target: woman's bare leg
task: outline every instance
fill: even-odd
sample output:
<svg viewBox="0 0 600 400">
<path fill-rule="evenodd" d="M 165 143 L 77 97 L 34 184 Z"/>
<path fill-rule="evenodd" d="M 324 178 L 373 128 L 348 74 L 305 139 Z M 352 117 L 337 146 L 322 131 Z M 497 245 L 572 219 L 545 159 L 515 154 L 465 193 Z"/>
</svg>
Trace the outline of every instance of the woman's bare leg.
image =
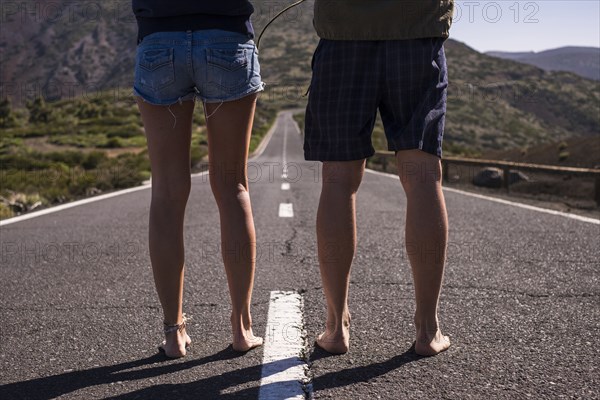
<svg viewBox="0 0 600 400">
<path fill-rule="evenodd" d="M 209 169 L 211 186 L 219 208 L 221 231 L 221 246 L 223 259 L 227 276 L 232 306 L 231 318 L 233 338 L 233 348 L 238 351 L 246 351 L 262 344 L 263 339 L 253 335 L 250 307 L 253 286 L 256 252 L 256 243 L 253 217 L 248 189 L 247 168 L 248 151 L 256 103 L 257 95 L 251 95 L 239 100 L 222 103 L 210 103 L 206 105 L 209 152 Z"/>
<path fill-rule="evenodd" d="M 155 106 L 136 98 L 144 124 L 152 172 L 152 194 L 149 223 L 149 244 L 151 260 L 156 288 L 163 311 L 165 323 L 171 325 L 182 323 L 182 299 L 184 275 L 184 253 L 183 226 L 185 210 L 190 191 L 190 149 L 192 118 L 195 103 L 188 101 L 170 106 Z M 190 343 L 190 339 L 184 329 L 167 335 L 163 349 L 168 357 L 180 357 L 186 354 L 185 346 Z M 177 121 L 174 127 L 174 117 Z"/>
</svg>

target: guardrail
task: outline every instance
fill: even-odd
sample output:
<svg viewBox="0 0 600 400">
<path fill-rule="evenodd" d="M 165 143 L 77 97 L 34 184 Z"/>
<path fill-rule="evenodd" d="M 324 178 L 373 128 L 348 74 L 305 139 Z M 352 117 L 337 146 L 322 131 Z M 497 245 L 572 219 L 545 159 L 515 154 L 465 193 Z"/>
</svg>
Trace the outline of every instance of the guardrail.
<svg viewBox="0 0 600 400">
<path fill-rule="evenodd" d="M 503 175 L 502 186 L 507 193 L 510 193 L 509 175 L 511 171 L 525 171 L 550 174 L 566 175 L 595 178 L 595 182 L 594 199 L 599 207 L 600 205 L 600 169 L 565 167 L 514 162 L 493 160 L 463 158 L 459 157 L 445 157 L 442 159 L 443 175 L 443 179 L 446 183 L 449 179 L 448 173 L 450 165 L 459 165 L 481 167 L 495 167 L 503 170 Z M 394 152 L 386 151 L 378 151 L 374 156 L 382 158 L 382 166 L 385 172 L 390 158 L 395 159 Z"/>
</svg>

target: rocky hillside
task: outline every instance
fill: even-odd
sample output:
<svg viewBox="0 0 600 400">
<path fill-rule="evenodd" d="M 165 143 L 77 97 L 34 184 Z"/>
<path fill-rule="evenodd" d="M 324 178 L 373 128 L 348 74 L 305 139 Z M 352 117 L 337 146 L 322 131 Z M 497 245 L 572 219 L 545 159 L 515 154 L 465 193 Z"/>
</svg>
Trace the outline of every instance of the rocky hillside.
<svg viewBox="0 0 600 400">
<path fill-rule="evenodd" d="M 449 41 L 446 46 L 450 73 L 448 124 L 446 135 L 450 146 L 461 145 L 480 151 L 494 149 L 521 148 L 547 142 L 553 142 L 579 136 L 600 138 L 600 82 L 591 81 L 568 72 L 549 72 L 533 66 L 482 54 L 459 42 Z"/>
<path fill-rule="evenodd" d="M 114 88 L 130 88 L 133 78 L 133 66 L 136 48 L 137 26 L 128 0 L 86 3 L 65 0 L 53 1 L 26 1 L 7 4 L 3 9 L 2 29 L 0 29 L 0 77 L 2 84 L 2 97 L 9 97 L 14 104 L 24 104 L 25 100 L 41 95 L 47 100 L 52 100 Z M 265 80 L 277 87 L 305 84 L 308 76 L 307 61 L 317 40 L 312 29 L 312 5 L 308 2 L 279 18 L 262 40 L 261 50 L 264 66 Z M 282 8 L 284 2 L 255 1 L 254 27 L 258 33 L 270 18 Z"/>
</svg>

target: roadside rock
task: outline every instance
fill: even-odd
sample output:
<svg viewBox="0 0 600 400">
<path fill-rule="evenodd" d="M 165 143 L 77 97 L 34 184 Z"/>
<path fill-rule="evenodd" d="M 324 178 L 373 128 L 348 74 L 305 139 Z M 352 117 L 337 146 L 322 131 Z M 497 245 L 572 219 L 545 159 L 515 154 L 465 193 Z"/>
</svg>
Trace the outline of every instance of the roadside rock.
<svg viewBox="0 0 600 400">
<path fill-rule="evenodd" d="M 492 167 L 486 167 L 480 171 L 474 176 L 473 181 L 473 185 L 478 186 L 492 188 L 498 188 L 502 187 L 503 176 L 503 172 L 501 169 Z"/>
<path fill-rule="evenodd" d="M 504 178 L 504 173 L 502 169 L 493 167 L 486 167 L 478 172 L 473 179 L 473 185 L 478 186 L 492 188 L 498 188 L 502 187 L 502 183 Z M 530 181 L 529 177 L 522 172 L 518 171 L 511 170 L 508 177 L 509 185 L 515 184 L 515 183 L 523 181 Z"/>
<path fill-rule="evenodd" d="M 511 185 L 518 182 L 523 181 L 528 181 L 530 180 L 528 176 L 523 173 L 519 171 L 515 171 L 511 170 L 509 173 L 509 184 Z"/>
</svg>

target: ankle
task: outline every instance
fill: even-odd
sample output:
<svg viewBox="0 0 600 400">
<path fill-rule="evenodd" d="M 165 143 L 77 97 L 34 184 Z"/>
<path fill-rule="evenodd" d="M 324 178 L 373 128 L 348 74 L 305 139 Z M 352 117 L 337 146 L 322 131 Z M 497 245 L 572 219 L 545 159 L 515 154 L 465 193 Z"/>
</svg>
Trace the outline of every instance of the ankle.
<svg viewBox="0 0 600 400">
<path fill-rule="evenodd" d="M 232 312 L 230 319 L 232 326 L 232 328 L 237 329 L 249 329 L 252 325 L 252 319 L 249 311 L 245 311 L 240 313 L 236 312 Z"/>
<path fill-rule="evenodd" d="M 418 331 L 424 333 L 426 332 L 431 333 L 429 332 L 435 333 L 439 328 L 439 322 L 437 314 L 432 315 L 427 315 L 425 316 L 415 315 L 414 320 L 415 326 Z"/>
<path fill-rule="evenodd" d="M 165 336 L 174 333 L 180 333 L 182 334 L 186 332 L 186 322 L 192 317 L 187 317 L 185 313 L 183 313 L 180 318 L 180 322 L 176 323 L 173 323 L 163 322 L 163 327 L 165 335 Z"/>
<path fill-rule="evenodd" d="M 328 313 L 327 324 L 328 329 L 334 332 L 342 331 L 344 329 L 348 329 L 350 325 L 351 320 L 350 313 L 346 310 L 341 313 L 342 314 Z"/>
</svg>

